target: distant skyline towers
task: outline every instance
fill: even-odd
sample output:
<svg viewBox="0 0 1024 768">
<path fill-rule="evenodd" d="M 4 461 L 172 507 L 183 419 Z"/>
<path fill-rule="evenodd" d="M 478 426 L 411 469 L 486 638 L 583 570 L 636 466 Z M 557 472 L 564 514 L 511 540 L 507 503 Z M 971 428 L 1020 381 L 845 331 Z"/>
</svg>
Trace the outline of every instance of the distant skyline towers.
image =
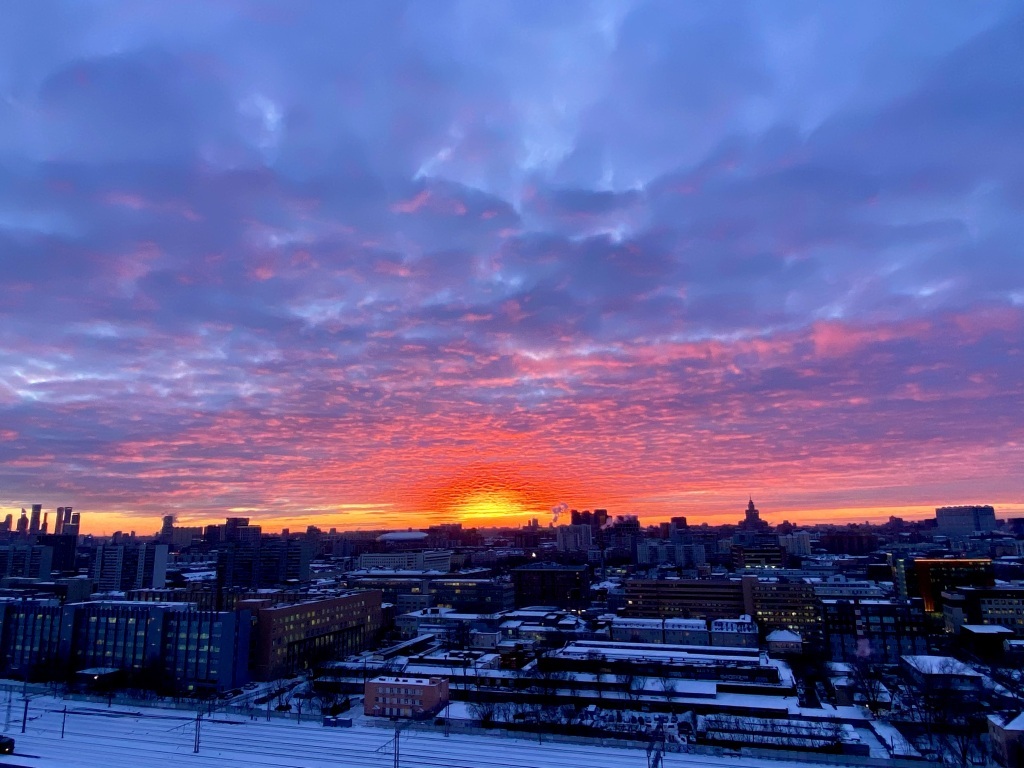
<svg viewBox="0 0 1024 768">
<path fill-rule="evenodd" d="M 33 504 L 31 507 L 31 514 L 28 532 L 31 535 L 39 533 L 42 510 L 42 504 Z"/>
</svg>

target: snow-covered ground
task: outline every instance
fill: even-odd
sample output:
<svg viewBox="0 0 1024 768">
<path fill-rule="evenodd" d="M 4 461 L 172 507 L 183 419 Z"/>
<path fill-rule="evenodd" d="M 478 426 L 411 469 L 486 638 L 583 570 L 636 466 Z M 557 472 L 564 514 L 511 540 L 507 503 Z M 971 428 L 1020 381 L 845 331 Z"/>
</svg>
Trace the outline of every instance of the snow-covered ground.
<svg viewBox="0 0 1024 768">
<path fill-rule="evenodd" d="M 16 739 L 15 755 L 0 757 L 0 765 L 35 766 L 42 768 L 111 768 L 118 765 L 136 768 L 171 768 L 185 765 L 200 768 L 314 768 L 343 765 L 358 768 L 390 768 L 394 765 L 393 730 L 356 723 L 353 728 L 325 728 L 316 722 L 250 720 L 245 717 L 216 715 L 201 722 L 199 754 L 194 753 L 196 721 L 188 712 L 154 708 L 105 706 L 39 697 L 31 701 L 26 733 L 20 733 L 20 701 L 8 734 Z M 519 739 L 496 736 L 453 734 L 407 730 L 400 738 L 400 764 L 408 768 L 624 768 L 646 768 L 647 760 L 644 749 L 538 742 L 536 737 Z M 808 768 L 808 763 L 699 755 L 667 754 L 664 763 L 667 768 Z M 68 706 L 65 735 L 61 738 L 63 707 Z"/>
</svg>

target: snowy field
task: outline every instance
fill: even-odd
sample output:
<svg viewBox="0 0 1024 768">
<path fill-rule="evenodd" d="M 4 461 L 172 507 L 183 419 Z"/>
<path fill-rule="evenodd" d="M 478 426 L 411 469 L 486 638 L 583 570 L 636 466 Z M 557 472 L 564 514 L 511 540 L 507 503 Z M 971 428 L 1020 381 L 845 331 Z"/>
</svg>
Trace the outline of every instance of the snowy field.
<svg viewBox="0 0 1024 768">
<path fill-rule="evenodd" d="M 178 765 L 199 768 L 314 768 L 330 766 L 389 768 L 394 767 L 393 730 L 357 724 L 351 728 L 325 728 L 316 722 L 297 724 L 293 721 L 266 721 L 220 715 L 201 721 L 199 754 L 194 754 L 195 719 L 186 712 L 160 709 L 115 707 L 69 702 L 65 736 L 61 738 L 63 700 L 33 699 L 26 733 L 20 733 L 20 711 L 7 733 L 16 739 L 15 755 L 0 757 L 0 766 L 37 766 L 41 768 L 171 768 Z M 645 750 L 545 742 L 496 736 L 453 735 L 409 730 L 400 739 L 400 766 L 416 768 L 647 768 Z M 695 768 L 808 768 L 811 764 L 729 757 L 667 754 L 663 764 L 668 768 L 688 766 Z"/>
</svg>

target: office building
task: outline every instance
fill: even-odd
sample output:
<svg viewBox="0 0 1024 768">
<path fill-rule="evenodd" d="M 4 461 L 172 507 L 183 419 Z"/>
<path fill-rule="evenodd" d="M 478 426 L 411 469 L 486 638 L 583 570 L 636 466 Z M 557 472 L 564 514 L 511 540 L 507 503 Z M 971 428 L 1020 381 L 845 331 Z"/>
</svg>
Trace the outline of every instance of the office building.
<svg viewBox="0 0 1024 768">
<path fill-rule="evenodd" d="M 259 679 L 271 679 L 311 668 L 324 661 L 358 653 L 375 641 L 382 625 L 381 593 L 377 591 L 358 591 L 338 596 L 277 605 L 268 600 L 257 599 L 240 601 L 237 607 L 252 610 L 256 618 L 256 639 L 252 663 L 254 672 Z"/>
<path fill-rule="evenodd" d="M 220 545 L 217 551 L 216 580 L 219 591 L 236 589 L 249 590 L 308 583 L 310 578 L 311 545 L 305 540 L 267 537 L 252 541 L 233 541 Z M 236 526 L 233 535 L 237 535 L 239 530 L 244 530 L 245 526 Z"/>
<path fill-rule="evenodd" d="M 140 543 L 142 544 L 102 544 L 97 546 L 94 554 L 92 575 L 101 591 L 114 591 L 125 592 L 133 589 L 160 588 L 165 586 L 168 548 L 166 544 Z"/>
<path fill-rule="evenodd" d="M 20 542 L 13 542 L 0 546 L 0 578 L 7 577 L 17 577 L 37 579 L 49 578 L 53 565 L 53 555 L 54 551 L 52 547 Z"/>
<path fill-rule="evenodd" d="M 956 587 L 990 587 L 994 585 L 992 561 L 987 558 L 949 558 L 941 559 L 909 557 L 898 559 L 895 564 L 896 587 L 901 598 L 921 597 L 924 602 L 924 611 L 940 618 L 943 609 L 942 594 Z"/>
<path fill-rule="evenodd" d="M 60 601 L 56 599 L 32 600 L 8 598 L 0 600 L 0 663 L 3 675 L 17 679 L 44 679 L 55 670 L 61 669 L 60 656 L 60 647 L 62 608 Z"/>
<path fill-rule="evenodd" d="M 421 551 L 399 551 L 383 553 L 363 553 L 359 559 L 359 568 L 366 569 L 417 570 L 427 570 L 445 573 L 451 572 L 452 550 L 423 550 Z"/>
<path fill-rule="evenodd" d="M 997 527 L 994 508 L 989 505 L 965 505 L 942 507 L 936 509 L 936 522 L 939 533 L 949 536 L 966 536 L 976 532 L 993 532 Z"/>
<path fill-rule="evenodd" d="M 62 619 L 61 642 L 61 660 L 74 671 L 96 668 L 114 669 L 164 688 L 170 688 L 178 692 L 200 689 L 225 690 L 246 682 L 251 620 L 247 611 L 227 612 L 200 611 L 188 603 L 150 603 L 126 601 L 96 601 L 65 606 Z"/>
<path fill-rule="evenodd" d="M 428 582 L 427 589 L 434 606 L 451 608 L 464 613 L 492 614 L 498 612 L 512 609 L 515 604 L 515 591 L 512 583 L 486 578 L 440 578 L 432 579 Z"/>
<path fill-rule="evenodd" d="M 752 587 L 757 577 L 748 576 L 740 579 L 720 580 L 674 579 L 633 579 L 625 582 L 625 606 L 622 615 L 641 618 L 682 618 L 727 619 L 742 615 L 753 615 L 754 604 Z"/>
<path fill-rule="evenodd" d="M 540 563 L 520 567 L 512 570 L 512 582 L 514 586 L 516 607 L 539 605 L 581 609 L 589 605 L 590 575 L 588 567 L 584 565 L 563 565 L 551 563 Z"/>
<path fill-rule="evenodd" d="M 31 515 L 28 533 L 31 535 L 37 535 L 40 531 L 42 508 L 42 504 L 33 504 L 31 507 Z"/>
<path fill-rule="evenodd" d="M 591 548 L 593 541 L 593 527 L 588 524 L 564 525 L 556 528 L 556 543 L 558 551 L 564 553 L 585 553 Z"/>
<path fill-rule="evenodd" d="M 867 659 L 886 664 L 897 664 L 901 656 L 928 654 L 928 643 L 923 602 L 920 598 L 905 600 L 839 598 L 823 600 L 823 627 L 826 649 L 833 661 L 849 661 L 855 658 Z"/>
<path fill-rule="evenodd" d="M 777 629 L 783 629 L 798 633 L 806 640 L 820 640 L 822 625 L 821 605 L 815 593 L 814 585 L 799 579 L 761 579 L 753 587 L 754 612 L 753 616 L 762 633 L 766 634 Z"/>
<path fill-rule="evenodd" d="M 981 625 L 1005 627 L 1013 632 L 1018 638 L 1024 637 L 1024 586 L 1012 585 L 1001 585 L 990 587 L 958 587 L 944 592 L 942 596 L 944 621 L 946 631 L 952 634 L 959 634 L 961 627 L 965 625 Z"/>
</svg>

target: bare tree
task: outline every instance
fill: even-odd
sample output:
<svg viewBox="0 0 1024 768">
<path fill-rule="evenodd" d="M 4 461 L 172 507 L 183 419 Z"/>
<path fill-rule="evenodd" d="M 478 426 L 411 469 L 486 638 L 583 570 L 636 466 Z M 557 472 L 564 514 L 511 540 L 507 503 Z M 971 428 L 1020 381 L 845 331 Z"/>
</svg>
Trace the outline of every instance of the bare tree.
<svg viewBox="0 0 1024 768">
<path fill-rule="evenodd" d="M 855 694 L 860 694 L 865 704 L 872 714 L 877 714 L 886 702 L 888 693 L 885 683 L 884 671 L 882 665 L 876 662 L 869 657 L 857 656 L 849 663 L 850 673 L 850 678 Z"/>
<path fill-rule="evenodd" d="M 494 721 L 498 708 L 495 702 L 487 701 L 473 701 L 468 704 L 468 711 L 474 719 L 480 721 L 482 725 L 486 727 L 491 725 Z"/>
</svg>

